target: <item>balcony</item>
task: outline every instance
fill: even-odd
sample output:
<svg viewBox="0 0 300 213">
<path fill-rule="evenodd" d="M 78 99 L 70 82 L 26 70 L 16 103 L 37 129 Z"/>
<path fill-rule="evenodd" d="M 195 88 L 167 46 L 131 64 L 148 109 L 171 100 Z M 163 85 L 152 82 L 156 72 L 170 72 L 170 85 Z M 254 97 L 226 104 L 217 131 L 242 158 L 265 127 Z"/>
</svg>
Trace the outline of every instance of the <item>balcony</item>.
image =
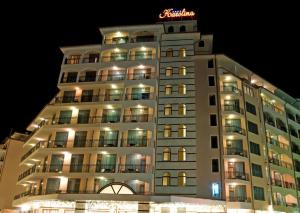
<svg viewBox="0 0 300 213">
<path fill-rule="evenodd" d="M 234 86 L 225 86 L 221 87 L 221 92 L 228 93 L 230 93 L 241 94 L 241 90 Z"/>
<path fill-rule="evenodd" d="M 117 147 L 118 145 L 118 139 L 100 139 L 98 145 L 100 147 Z"/>
<path fill-rule="evenodd" d="M 129 60 L 133 61 L 136 60 L 150 60 L 155 59 L 156 55 L 151 53 L 143 52 L 142 53 L 136 54 L 130 54 L 129 56 Z"/>
<path fill-rule="evenodd" d="M 124 115 L 123 118 L 123 122 L 149 122 L 153 121 L 153 115 L 145 114 L 142 114 L 138 115 Z"/>
<path fill-rule="evenodd" d="M 245 135 L 245 130 L 238 126 L 230 126 L 226 125 L 225 128 L 225 132 L 228 133 L 237 133 L 241 135 Z"/>
<path fill-rule="evenodd" d="M 122 98 L 122 94 L 108 94 L 104 95 L 94 95 L 86 96 L 88 95 L 80 96 L 73 96 L 68 97 L 64 96 L 55 97 L 53 101 L 49 104 L 59 104 L 78 103 L 83 103 L 107 101 L 120 101 Z"/>
<path fill-rule="evenodd" d="M 56 118 L 52 120 L 51 125 L 56 125 L 73 124 L 88 124 L 107 123 L 116 123 L 120 122 L 120 116 L 111 116 L 107 115 L 108 116 L 100 116 L 82 117 L 62 117 Z"/>
<path fill-rule="evenodd" d="M 281 187 L 289 189 L 296 189 L 296 187 L 295 183 L 284 181 L 282 181 L 278 179 L 272 179 L 272 185 Z"/>
<path fill-rule="evenodd" d="M 122 37 L 117 37 L 110 39 L 106 39 L 104 40 L 104 44 L 118 44 L 131 43 L 148 42 L 152 42 L 157 41 L 157 37 L 153 35 L 149 36 L 141 36 L 131 37 L 129 38 L 128 36 Z"/>
<path fill-rule="evenodd" d="M 284 114 L 284 111 L 280 108 L 276 106 L 264 99 L 263 101 L 263 105 L 269 108 L 273 111 L 278 113 L 282 115 Z"/>
<path fill-rule="evenodd" d="M 151 79 L 155 79 L 156 75 L 155 77 L 155 72 L 151 72 L 151 69 L 148 69 L 144 72 L 139 72 L 135 71 L 132 73 L 128 73 L 128 75 L 127 79 L 130 80 L 140 80 Z"/>
<path fill-rule="evenodd" d="M 232 179 L 236 180 L 234 179 L 249 181 L 249 174 L 248 174 L 244 172 L 240 172 L 226 171 L 225 174 L 225 178 L 228 179 Z"/>
<path fill-rule="evenodd" d="M 292 164 L 284 161 L 281 161 L 277 159 L 273 158 L 269 158 L 269 163 L 271 163 L 275 165 L 279 166 L 292 170 L 293 168 Z"/>
<path fill-rule="evenodd" d="M 125 53 L 121 53 L 114 55 L 102 56 L 101 58 L 101 62 L 109 62 L 122 61 L 126 61 L 128 60 L 127 53 L 127 52 Z"/>
<path fill-rule="evenodd" d="M 142 139 L 136 138 L 138 139 L 128 138 L 130 139 L 126 138 L 122 138 L 124 139 L 121 139 L 121 146 L 124 147 L 146 147 L 150 145 L 151 141 L 150 139 Z"/>
<path fill-rule="evenodd" d="M 245 157 L 249 156 L 247 155 L 247 151 L 245 150 L 240 149 L 233 147 L 231 148 L 224 148 L 224 154 L 227 155 L 236 155 L 244 157 Z"/>
<path fill-rule="evenodd" d="M 251 198 L 249 198 L 245 195 L 246 196 L 231 196 L 227 197 L 227 201 L 230 202 L 248 202 L 246 203 L 251 202 Z"/>
<path fill-rule="evenodd" d="M 269 137 L 267 137 L 267 142 L 271 145 L 273 145 L 281 148 L 287 150 L 289 149 L 289 145 L 288 145 L 277 140 L 273 138 Z"/>
<path fill-rule="evenodd" d="M 132 164 L 122 164 L 118 166 L 118 169 L 119 173 L 146 173 L 150 171 L 150 165 L 138 164 L 140 165 Z"/>
<path fill-rule="evenodd" d="M 234 105 L 224 105 L 223 108 L 225 112 L 236 112 L 242 114 L 244 114 L 244 110 L 239 107 L 240 106 Z"/>
<path fill-rule="evenodd" d="M 99 61 L 99 54 L 91 54 L 91 55 L 87 57 L 83 57 L 83 59 L 79 54 L 77 57 L 71 58 L 65 58 L 64 64 L 72 64 L 89 63 L 98 63 Z"/>
<path fill-rule="evenodd" d="M 144 93 L 142 92 L 140 93 L 129 93 L 125 94 L 125 100 L 147 100 L 154 99 L 154 93 L 144 92 Z"/>
<path fill-rule="evenodd" d="M 41 141 L 39 142 L 25 154 L 21 157 L 21 162 L 28 158 L 31 154 L 41 147 L 43 147 L 45 143 L 45 141 Z"/>
</svg>

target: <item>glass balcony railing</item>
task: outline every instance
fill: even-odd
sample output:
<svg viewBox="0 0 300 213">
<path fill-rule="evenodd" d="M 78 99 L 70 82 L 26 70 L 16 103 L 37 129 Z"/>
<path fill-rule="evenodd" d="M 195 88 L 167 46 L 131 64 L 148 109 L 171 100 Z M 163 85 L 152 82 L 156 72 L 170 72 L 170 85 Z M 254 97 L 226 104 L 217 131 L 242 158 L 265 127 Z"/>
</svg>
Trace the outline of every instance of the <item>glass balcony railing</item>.
<svg viewBox="0 0 300 213">
<path fill-rule="evenodd" d="M 251 198 L 250 198 L 245 195 L 246 196 L 229 196 L 227 199 L 227 201 L 232 202 L 251 202 Z"/>
<path fill-rule="evenodd" d="M 279 179 L 272 179 L 272 185 L 281 187 L 291 189 L 296 189 L 296 187 L 295 183 L 290 182 L 286 181 L 283 181 Z"/>
<path fill-rule="evenodd" d="M 225 178 L 228 179 L 236 179 L 248 181 L 249 179 L 249 174 L 245 173 L 246 172 L 230 171 L 226 171 L 225 174 Z"/>
<path fill-rule="evenodd" d="M 120 44 L 131 43 L 148 42 L 152 42 L 157 41 L 157 37 L 152 35 L 150 36 L 141 36 L 131 37 L 129 38 L 128 36 L 124 37 L 117 37 L 110 39 L 106 39 L 104 40 L 104 44 Z"/>
<path fill-rule="evenodd" d="M 53 119 L 51 123 L 53 125 L 74 124 L 87 124 L 106 123 L 115 123 L 120 122 L 120 116 L 118 115 L 113 115 L 109 116 L 107 115 L 100 117 L 102 116 L 80 117 L 61 117 Z"/>
<path fill-rule="evenodd" d="M 267 142 L 270 144 L 281 148 L 287 150 L 289 149 L 289 145 L 281 142 L 273 138 L 269 137 L 267 137 Z"/>
<path fill-rule="evenodd" d="M 239 148 L 232 147 L 230 148 L 224 148 L 224 154 L 227 155 L 238 155 L 243 157 L 247 157 L 247 151 L 245 150 L 243 150 Z"/>
<path fill-rule="evenodd" d="M 146 92 L 141 92 L 139 93 L 129 93 L 125 94 L 125 100 L 146 100 L 153 99 L 154 97 L 154 93 Z"/>
<path fill-rule="evenodd" d="M 287 162 L 283 161 L 273 158 L 269 158 L 269 163 L 279 166 L 292 170 L 293 168 L 292 164 Z"/>
<path fill-rule="evenodd" d="M 228 133 L 237 133 L 243 135 L 245 135 L 245 130 L 238 126 L 236 126 L 226 125 L 225 128 L 225 132 Z"/>
<path fill-rule="evenodd" d="M 123 118 L 123 122 L 149 122 L 153 121 L 153 115 L 145 114 L 142 114 L 138 115 L 124 115 Z"/>
<path fill-rule="evenodd" d="M 137 139 L 131 138 L 124 138 L 122 139 L 121 140 L 121 146 L 124 147 L 145 147 L 149 146 L 150 142 L 151 142 L 150 139 L 144 138 L 146 139 L 142 139 L 136 138 Z"/>
<path fill-rule="evenodd" d="M 240 106 L 234 105 L 225 105 L 223 106 L 224 110 L 224 111 L 229 112 L 237 112 L 241 114 L 244 114 L 244 110 L 239 107 Z"/>
<path fill-rule="evenodd" d="M 222 92 L 228 93 L 232 93 L 241 94 L 241 90 L 234 86 L 223 86 L 221 89 Z"/>
</svg>

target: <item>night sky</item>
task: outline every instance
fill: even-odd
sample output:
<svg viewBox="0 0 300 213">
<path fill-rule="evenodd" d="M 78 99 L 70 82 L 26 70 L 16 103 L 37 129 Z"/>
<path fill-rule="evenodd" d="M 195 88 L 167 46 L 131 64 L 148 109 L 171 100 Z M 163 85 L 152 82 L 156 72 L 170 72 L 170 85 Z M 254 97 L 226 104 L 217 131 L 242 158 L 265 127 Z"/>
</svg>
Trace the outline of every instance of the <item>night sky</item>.
<svg viewBox="0 0 300 213">
<path fill-rule="evenodd" d="M 56 87 L 61 65 L 62 57 L 59 47 L 77 45 L 101 43 L 101 38 L 98 28 L 108 26 L 144 24 L 156 23 L 159 12 L 165 8 L 185 8 L 197 11 L 198 15 L 198 30 L 205 34 L 214 34 L 214 53 L 223 53 L 227 55 L 293 96 L 300 98 L 300 86 L 298 74 L 299 68 L 299 22 L 300 18 L 299 7 L 294 3 L 287 2 L 275 3 L 262 5 L 260 1 L 240 1 L 234 2 L 228 0 L 226 4 L 216 0 L 205 1 L 197 0 L 174 0 L 106 1 L 70 1 L 68 5 L 60 3 L 46 3 L 31 5 L 27 2 L 21 4 L 13 1 L 13 5 L 1 6 L 7 13 L 1 15 L 2 58 L 1 87 L 2 94 L 1 107 L 2 113 L 0 129 L 0 141 L 10 134 L 10 130 L 24 132 L 26 127 L 43 107 L 49 102 L 58 91 Z"/>
</svg>

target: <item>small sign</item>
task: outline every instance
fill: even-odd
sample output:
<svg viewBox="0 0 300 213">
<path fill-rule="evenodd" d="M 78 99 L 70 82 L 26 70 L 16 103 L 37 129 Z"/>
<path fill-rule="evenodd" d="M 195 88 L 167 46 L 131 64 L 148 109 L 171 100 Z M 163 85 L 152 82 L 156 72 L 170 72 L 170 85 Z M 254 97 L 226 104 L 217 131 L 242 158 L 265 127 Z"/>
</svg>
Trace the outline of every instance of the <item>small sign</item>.
<svg viewBox="0 0 300 213">
<path fill-rule="evenodd" d="M 184 8 L 181 10 L 175 10 L 172 8 L 168 9 L 165 9 L 161 14 L 160 12 L 159 17 L 160 19 L 173 18 L 178 18 L 189 17 L 193 17 L 195 16 L 195 12 L 193 11 L 188 11 Z"/>
</svg>

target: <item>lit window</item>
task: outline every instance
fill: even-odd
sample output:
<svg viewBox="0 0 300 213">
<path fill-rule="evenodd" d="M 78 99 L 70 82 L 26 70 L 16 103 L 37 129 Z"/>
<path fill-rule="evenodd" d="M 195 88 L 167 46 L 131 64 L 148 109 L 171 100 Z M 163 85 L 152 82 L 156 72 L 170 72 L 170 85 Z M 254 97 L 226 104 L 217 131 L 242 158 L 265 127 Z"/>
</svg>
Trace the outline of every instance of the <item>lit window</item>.
<svg viewBox="0 0 300 213">
<path fill-rule="evenodd" d="M 166 57 L 173 57 L 173 50 L 174 49 L 170 48 L 168 49 L 167 49 L 166 53 Z"/>
<path fill-rule="evenodd" d="M 178 154 L 178 161 L 185 161 L 186 159 L 186 149 L 182 147 L 180 149 L 179 147 Z"/>
<path fill-rule="evenodd" d="M 184 104 L 179 104 L 178 114 L 181 115 L 186 115 L 186 105 Z"/>
<path fill-rule="evenodd" d="M 178 136 L 181 137 L 186 137 L 186 126 L 182 124 L 179 126 L 178 132 Z"/>
<path fill-rule="evenodd" d="M 186 94 L 186 85 L 185 84 L 181 84 L 180 86 L 179 84 L 179 94 L 183 94 L 182 95 Z"/>
<path fill-rule="evenodd" d="M 221 197 L 220 196 L 220 187 L 218 183 L 212 183 L 212 197 L 217 198 Z"/>
<path fill-rule="evenodd" d="M 172 93 L 172 85 L 166 85 L 165 88 L 165 94 L 167 95 L 171 95 Z"/>
<path fill-rule="evenodd" d="M 165 75 L 168 76 L 172 76 L 173 72 L 173 68 L 171 67 L 166 67 L 165 71 Z"/>
<path fill-rule="evenodd" d="M 171 137 L 171 125 L 165 125 L 164 130 L 164 137 Z"/>
<path fill-rule="evenodd" d="M 186 75 L 186 67 L 185 66 L 181 66 L 179 70 L 179 75 L 184 76 Z"/>
<path fill-rule="evenodd" d="M 171 159 L 171 152 L 169 148 L 165 148 L 163 151 L 163 161 L 170 161 Z"/>
<path fill-rule="evenodd" d="M 164 106 L 164 115 L 172 115 L 172 105 L 168 104 Z"/>
<path fill-rule="evenodd" d="M 184 172 L 179 172 L 178 175 L 178 186 L 185 186 L 186 184 L 186 173 Z"/>
<path fill-rule="evenodd" d="M 162 183 L 163 186 L 169 186 L 170 184 L 170 173 L 167 172 L 163 174 Z"/>
<path fill-rule="evenodd" d="M 186 49 L 184 48 L 180 48 L 179 51 L 179 57 L 183 58 L 186 57 Z"/>
</svg>

